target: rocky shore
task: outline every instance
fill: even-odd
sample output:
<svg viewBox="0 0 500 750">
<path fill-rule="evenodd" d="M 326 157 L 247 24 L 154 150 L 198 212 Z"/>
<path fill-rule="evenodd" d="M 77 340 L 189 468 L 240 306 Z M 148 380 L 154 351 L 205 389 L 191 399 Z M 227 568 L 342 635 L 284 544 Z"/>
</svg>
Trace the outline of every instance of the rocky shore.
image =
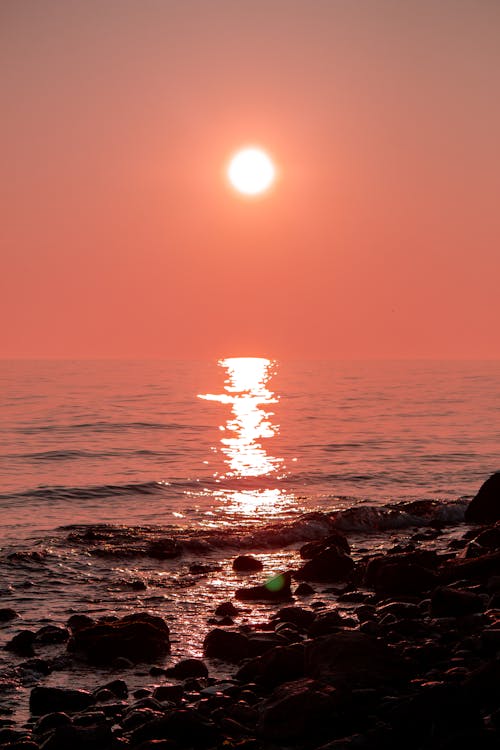
<svg viewBox="0 0 500 750">
<path fill-rule="evenodd" d="M 70 616 L 65 628 L 46 625 L 37 631 L 19 630 L 5 646 L 42 675 L 51 672 L 50 660 L 43 658 L 43 646 L 59 647 L 66 657 L 109 670 L 109 679 L 92 692 L 75 688 L 33 686 L 30 697 L 31 720 L 21 727 L 6 716 L 0 718 L 0 749 L 5 750 L 179 750 L 221 748 L 245 750 L 380 750 L 471 750 L 488 750 L 500 747 L 500 474 L 495 474 L 484 484 L 465 512 L 469 529 L 440 552 L 426 548 L 424 542 L 441 533 L 439 528 L 429 528 L 382 554 L 367 551 L 353 559 L 348 538 L 338 531 L 300 547 L 301 566 L 259 584 L 236 589 L 233 600 L 221 603 L 208 614 L 207 632 L 201 634 L 205 659 L 184 659 L 168 669 L 158 664 L 170 650 L 170 630 L 163 618 L 142 612 L 122 617 L 93 619 L 83 613 Z M 158 687 L 128 691 L 126 670 L 138 663 L 146 664 Z M 273 612 L 265 622 L 242 623 L 242 612 L 258 600 L 273 603 Z M 259 571 L 259 561 L 247 554 L 234 559 L 234 568 L 243 574 Z M 210 673 L 215 659 L 227 663 L 230 677 L 223 680 Z M 351 603 L 349 617 L 321 597 L 334 592 L 338 604 Z M 16 611 L 0 609 L 0 622 L 15 621 Z"/>
</svg>

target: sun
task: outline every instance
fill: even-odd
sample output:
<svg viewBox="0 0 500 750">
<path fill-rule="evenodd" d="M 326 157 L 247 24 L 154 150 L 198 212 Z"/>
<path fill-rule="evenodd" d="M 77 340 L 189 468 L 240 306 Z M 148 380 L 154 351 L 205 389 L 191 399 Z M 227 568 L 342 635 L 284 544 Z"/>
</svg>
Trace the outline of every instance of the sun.
<svg viewBox="0 0 500 750">
<path fill-rule="evenodd" d="M 239 192 L 246 195 L 251 196 L 257 195 L 264 192 L 270 188 L 275 180 L 276 176 L 276 169 L 271 159 L 265 151 L 257 147 L 247 147 L 238 151 L 231 159 L 228 166 L 227 173 L 228 178 L 232 186 Z"/>
</svg>

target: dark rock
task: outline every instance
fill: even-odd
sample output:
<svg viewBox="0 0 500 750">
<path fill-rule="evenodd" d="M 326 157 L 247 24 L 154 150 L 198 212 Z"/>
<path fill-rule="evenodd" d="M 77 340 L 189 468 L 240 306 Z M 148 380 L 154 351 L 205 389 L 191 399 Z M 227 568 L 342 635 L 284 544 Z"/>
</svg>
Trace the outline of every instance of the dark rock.
<svg viewBox="0 0 500 750">
<path fill-rule="evenodd" d="M 0 747 L 4 748 L 6 744 L 11 746 L 19 741 L 23 741 L 27 739 L 27 732 L 23 731 L 20 731 L 10 727 L 6 728 L 0 728 Z"/>
<path fill-rule="evenodd" d="M 245 601 L 285 601 L 292 598 L 291 590 L 290 586 L 291 582 L 291 575 L 288 571 L 268 580 L 264 585 L 255 586 L 246 588 L 241 588 L 236 591 L 235 595 L 237 599 Z"/>
<path fill-rule="evenodd" d="M 184 709 L 174 711 L 165 717 L 149 722 L 132 732 L 131 741 L 133 746 L 149 740 L 160 739 L 167 739 L 174 740 L 180 747 L 211 747 L 217 744 L 220 739 L 220 734 L 215 725 L 212 721 L 203 717 L 192 709 Z"/>
<path fill-rule="evenodd" d="M 194 575 L 205 575 L 211 572 L 219 571 L 222 569 L 220 565 L 216 564 L 198 563 L 194 563 L 189 566 L 189 572 Z"/>
<path fill-rule="evenodd" d="M 112 740 L 112 733 L 109 725 L 103 725 L 88 727 L 78 727 L 71 725 L 63 725 L 56 728 L 41 745 L 41 750 L 79 750 L 109 750 Z"/>
<path fill-rule="evenodd" d="M 312 640 L 305 643 L 305 675 L 318 679 L 327 679 L 332 685 L 347 685 L 351 687 L 373 687 L 380 684 L 388 683 L 392 685 L 404 676 L 406 671 L 397 653 L 381 641 L 358 631 L 339 631 L 339 632 Z"/>
<path fill-rule="evenodd" d="M 89 627 L 95 624 L 95 621 L 90 617 L 84 614 L 75 614 L 70 617 L 66 623 L 66 627 L 70 629 L 74 633 L 83 628 Z"/>
<path fill-rule="evenodd" d="M 500 472 L 497 472 L 488 478 L 480 488 L 477 494 L 470 503 L 465 512 L 465 519 L 466 523 L 483 523 L 494 522 L 500 520 Z"/>
<path fill-rule="evenodd" d="M 34 687 L 31 691 L 29 705 L 31 713 L 35 715 L 41 715 L 56 712 L 66 712 L 71 713 L 84 710 L 95 703 L 93 695 L 87 691 L 53 687 Z"/>
<path fill-rule="evenodd" d="M 304 628 L 311 624 L 316 617 L 316 613 L 310 610 L 307 610 L 300 607 L 289 606 L 281 608 L 275 615 L 275 619 L 284 622 L 291 623 L 299 627 Z"/>
<path fill-rule="evenodd" d="M 116 679 L 98 688 L 98 691 L 105 690 L 109 691 L 114 697 L 122 699 L 126 699 L 128 696 L 128 687 L 124 680 Z"/>
<path fill-rule="evenodd" d="M 33 728 L 33 732 L 38 735 L 42 735 L 49 731 L 54 729 L 59 726 L 71 724 L 72 722 L 71 718 L 66 713 L 60 712 L 54 712 L 42 716 L 35 724 Z"/>
<path fill-rule="evenodd" d="M 476 536 L 473 541 L 485 549 L 485 552 L 489 551 L 500 550 L 500 523 L 495 524 L 497 525 L 485 529 Z"/>
<path fill-rule="evenodd" d="M 233 617 L 239 614 L 242 611 L 230 602 L 224 602 L 217 606 L 215 611 L 215 615 L 219 617 L 227 617 L 225 616 Z"/>
<path fill-rule="evenodd" d="M 316 593 L 315 592 L 314 588 L 307 583 L 301 582 L 297 587 L 294 592 L 295 596 L 304 597 L 310 596 Z"/>
<path fill-rule="evenodd" d="M 165 670 L 165 674 L 180 680 L 201 677 L 208 677 L 208 669 L 204 662 L 198 659 L 192 658 L 188 658 L 179 662 L 173 667 Z"/>
<path fill-rule="evenodd" d="M 430 613 L 434 617 L 457 617 L 482 611 L 485 605 L 482 597 L 473 593 L 447 587 L 439 587 L 432 593 Z"/>
<path fill-rule="evenodd" d="M 337 610 L 333 609 L 317 615 L 315 619 L 311 624 L 309 628 L 309 632 L 311 636 L 319 636 L 329 634 L 337 630 L 345 625 L 344 619 Z"/>
<path fill-rule="evenodd" d="M 170 650 L 169 629 L 163 618 L 144 613 L 132 614 L 110 622 L 100 622 L 75 632 L 68 644 L 68 650 L 84 656 L 93 664 L 109 664 L 121 656 L 135 663 L 152 661 L 160 656 L 167 654 Z"/>
<path fill-rule="evenodd" d="M 43 659 L 37 658 L 33 658 L 21 663 L 19 667 L 27 671 L 30 671 L 45 675 L 52 673 L 52 668 L 51 664 L 47 661 Z"/>
<path fill-rule="evenodd" d="M 216 628 L 208 633 L 204 640 L 203 647 L 205 655 L 208 657 L 218 658 L 228 662 L 237 663 L 248 657 L 250 653 L 249 637 L 234 631 L 229 631 Z"/>
<path fill-rule="evenodd" d="M 441 568 L 440 574 L 443 581 L 449 582 L 462 580 L 484 581 L 491 577 L 500 575 L 500 552 L 494 552 L 471 559 L 456 559 L 448 561 Z"/>
<path fill-rule="evenodd" d="M 164 538 L 153 541 L 149 544 L 146 550 L 147 555 L 155 559 L 170 559 L 178 557 L 182 554 L 182 547 L 178 542 L 170 538 Z"/>
<path fill-rule="evenodd" d="M 302 559 L 310 559 L 317 555 L 320 552 L 329 547 L 335 547 L 349 555 L 351 550 L 349 543 L 345 535 L 337 531 L 323 540 L 308 542 L 303 545 L 300 549 L 299 552 Z"/>
<path fill-rule="evenodd" d="M 61 628 L 53 625 L 48 625 L 37 630 L 35 636 L 38 643 L 46 645 L 62 643 L 67 641 L 70 635 L 69 631 L 65 628 Z"/>
<path fill-rule="evenodd" d="M 183 697 L 184 689 L 182 685 L 161 685 L 154 689 L 153 696 L 157 701 L 162 702 L 167 701 L 175 703 L 179 703 Z"/>
<path fill-rule="evenodd" d="M 373 588 L 378 577 L 382 569 L 388 565 L 399 564 L 409 564 L 416 565 L 433 570 L 437 567 L 439 560 L 438 556 L 434 551 L 426 550 L 419 550 L 411 552 L 402 552 L 394 554 L 379 555 L 370 559 L 367 563 L 364 578 L 364 582 L 368 587 Z"/>
<path fill-rule="evenodd" d="M 348 555 L 336 546 L 332 546 L 324 549 L 303 565 L 295 574 L 295 578 L 299 580 L 308 580 L 324 582 L 340 581 L 348 579 L 351 575 L 354 569 L 354 562 Z"/>
<path fill-rule="evenodd" d="M 288 681 L 298 680 L 304 676 L 304 646 L 301 642 L 289 645 L 275 647 L 264 654 L 245 663 L 238 671 L 236 675 L 237 679 L 244 682 L 255 682 L 270 686 L 275 686 Z"/>
<path fill-rule="evenodd" d="M 275 742 L 290 742 L 294 744 L 304 738 L 311 739 L 323 735 L 335 717 L 335 702 L 334 697 L 335 691 L 330 690 L 323 685 L 312 680 L 305 679 L 297 681 L 286 683 L 278 687 L 270 697 L 261 705 L 261 714 L 257 727 L 259 734 L 267 740 Z"/>
<path fill-rule="evenodd" d="M 132 731 L 143 725 L 156 719 L 162 718 L 163 714 L 162 712 L 154 710 L 150 708 L 133 708 L 127 712 L 121 723 L 122 727 L 128 732 Z"/>
<path fill-rule="evenodd" d="M 437 574 L 433 571 L 419 565 L 403 562 L 383 566 L 379 571 L 376 577 L 374 587 L 377 594 L 382 596 L 402 594 L 410 595 L 415 594 L 421 594 L 431 590 L 436 586 L 439 581 Z"/>
<path fill-rule="evenodd" d="M 235 558 L 232 565 L 234 571 L 241 572 L 254 572 L 263 570 L 263 565 L 261 561 L 254 557 L 250 555 L 242 555 Z"/>
<path fill-rule="evenodd" d="M 8 622 L 20 616 L 13 609 L 9 608 L 0 608 L 0 623 Z"/>
<path fill-rule="evenodd" d="M 35 640 L 35 633 L 29 630 L 23 630 L 18 633 L 5 645 L 5 649 L 13 652 L 20 656 L 34 656 L 35 652 L 34 651 L 33 644 Z"/>
<path fill-rule="evenodd" d="M 39 745 L 33 741 L 28 739 L 22 739 L 14 742 L 2 743 L 1 748 L 3 750 L 39 750 Z"/>
<path fill-rule="evenodd" d="M 164 739 L 162 740 L 147 740 L 134 748 L 134 750 L 177 750 L 178 746 L 173 740 Z"/>
</svg>

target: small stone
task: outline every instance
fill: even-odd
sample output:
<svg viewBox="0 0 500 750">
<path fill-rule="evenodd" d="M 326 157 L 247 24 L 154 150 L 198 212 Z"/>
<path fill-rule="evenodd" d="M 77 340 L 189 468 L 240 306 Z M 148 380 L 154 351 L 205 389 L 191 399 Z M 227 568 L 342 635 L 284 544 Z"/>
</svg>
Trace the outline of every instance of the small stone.
<svg viewBox="0 0 500 750">
<path fill-rule="evenodd" d="M 235 558 L 232 566 L 234 571 L 241 572 L 255 572 L 263 570 L 263 565 L 261 561 L 254 557 L 249 555 L 242 555 Z"/>
<path fill-rule="evenodd" d="M 19 617 L 18 613 L 14 610 L 10 608 L 0 608 L 0 623 L 8 622 Z"/>
</svg>

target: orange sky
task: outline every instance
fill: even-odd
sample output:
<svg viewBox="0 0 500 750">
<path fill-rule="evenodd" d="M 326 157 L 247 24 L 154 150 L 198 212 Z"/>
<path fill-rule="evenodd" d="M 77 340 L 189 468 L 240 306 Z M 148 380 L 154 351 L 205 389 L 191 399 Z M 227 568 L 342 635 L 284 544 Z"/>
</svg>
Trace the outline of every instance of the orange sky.
<svg viewBox="0 0 500 750">
<path fill-rule="evenodd" d="M 176 0 L 3 0 L 0 7 L 1 197 L 0 357 L 211 357 L 260 354 L 274 357 L 367 358 L 375 357 L 500 358 L 500 97 L 500 4 L 495 0 Z M 279 164 L 282 180 L 273 192 L 259 201 L 244 201 L 229 189 L 221 171 L 231 153 L 248 142 L 264 145 Z"/>
</svg>

